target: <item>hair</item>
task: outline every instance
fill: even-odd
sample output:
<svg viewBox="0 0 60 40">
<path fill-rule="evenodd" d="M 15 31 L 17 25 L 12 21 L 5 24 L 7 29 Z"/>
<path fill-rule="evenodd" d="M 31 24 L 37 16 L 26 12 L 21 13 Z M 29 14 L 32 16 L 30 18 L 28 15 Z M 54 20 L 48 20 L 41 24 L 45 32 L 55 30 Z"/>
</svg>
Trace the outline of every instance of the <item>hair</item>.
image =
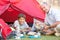
<svg viewBox="0 0 60 40">
<path fill-rule="evenodd" d="M 48 5 L 50 7 L 52 6 L 46 2 L 42 2 L 41 5 L 43 4 L 44 5 Z"/>
<path fill-rule="evenodd" d="M 21 18 L 21 17 L 26 18 L 26 15 L 25 15 L 21 13 L 18 15 L 18 19 Z"/>
</svg>

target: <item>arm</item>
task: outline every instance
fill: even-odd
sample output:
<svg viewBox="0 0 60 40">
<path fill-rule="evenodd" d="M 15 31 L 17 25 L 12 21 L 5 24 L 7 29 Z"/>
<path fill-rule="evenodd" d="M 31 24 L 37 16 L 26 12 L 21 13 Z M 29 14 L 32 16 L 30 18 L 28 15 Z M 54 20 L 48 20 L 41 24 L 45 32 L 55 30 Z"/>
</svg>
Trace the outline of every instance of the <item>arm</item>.
<svg viewBox="0 0 60 40">
<path fill-rule="evenodd" d="M 59 23 L 60 25 L 60 21 L 58 21 L 52 24 L 53 25 L 47 26 L 45 23 L 44 26 L 45 31 L 47 29 L 56 27 Z"/>
<path fill-rule="evenodd" d="M 20 28 L 20 26 L 17 20 L 14 22 L 14 27 L 15 31 L 19 26 Z"/>
<path fill-rule="evenodd" d="M 24 24 L 25 29 L 24 27 L 23 31 L 27 31 L 31 30 L 31 29 L 27 23 L 26 21 Z"/>
<path fill-rule="evenodd" d="M 53 28 L 56 27 L 59 23 L 60 25 L 60 21 L 58 21 L 53 24 L 49 26 Z"/>
<path fill-rule="evenodd" d="M 50 27 L 56 27 L 59 23 L 60 25 L 60 10 L 56 10 L 55 12 L 54 10 L 54 17 L 56 21 L 56 22 L 51 25 Z"/>
</svg>

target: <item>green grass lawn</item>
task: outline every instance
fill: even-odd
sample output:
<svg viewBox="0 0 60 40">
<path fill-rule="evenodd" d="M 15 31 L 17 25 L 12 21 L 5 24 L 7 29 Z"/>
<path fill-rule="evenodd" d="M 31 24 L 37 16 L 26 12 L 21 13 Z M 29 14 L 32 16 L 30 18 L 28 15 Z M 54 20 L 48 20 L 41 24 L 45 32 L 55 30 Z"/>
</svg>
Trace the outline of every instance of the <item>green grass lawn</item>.
<svg viewBox="0 0 60 40">
<path fill-rule="evenodd" d="M 22 38 L 22 40 L 60 40 L 60 37 L 57 37 L 52 35 L 50 36 L 41 36 L 41 38 L 36 38 L 32 39 L 28 38 Z M 16 40 L 14 38 L 10 38 L 12 39 L 8 39 L 11 40 Z"/>
</svg>

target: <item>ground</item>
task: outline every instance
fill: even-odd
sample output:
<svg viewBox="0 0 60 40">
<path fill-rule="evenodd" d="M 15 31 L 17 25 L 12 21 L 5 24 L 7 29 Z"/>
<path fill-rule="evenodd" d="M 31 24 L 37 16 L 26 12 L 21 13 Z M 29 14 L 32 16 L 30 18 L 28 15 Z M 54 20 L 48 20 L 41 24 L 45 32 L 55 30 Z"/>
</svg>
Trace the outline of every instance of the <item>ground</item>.
<svg viewBox="0 0 60 40">
<path fill-rule="evenodd" d="M 22 38 L 22 40 L 60 40 L 60 37 L 57 37 L 53 35 L 49 36 L 41 36 L 41 38 L 36 38 L 32 39 L 28 38 Z M 10 39 L 8 40 L 15 40 L 12 38 Z"/>
</svg>

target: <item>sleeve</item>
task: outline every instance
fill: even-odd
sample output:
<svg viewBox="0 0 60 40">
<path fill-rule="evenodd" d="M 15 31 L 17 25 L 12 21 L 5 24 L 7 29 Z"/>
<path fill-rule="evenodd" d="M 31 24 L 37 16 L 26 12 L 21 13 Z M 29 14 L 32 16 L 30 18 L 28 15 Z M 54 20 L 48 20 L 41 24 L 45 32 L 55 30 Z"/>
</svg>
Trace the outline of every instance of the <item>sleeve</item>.
<svg viewBox="0 0 60 40">
<path fill-rule="evenodd" d="M 14 23 L 14 27 L 20 26 L 19 25 L 17 21 L 16 20 Z"/>
<path fill-rule="evenodd" d="M 34 31 L 35 29 L 35 23 L 36 19 L 34 18 L 33 22 L 34 20 L 34 22 L 31 30 Z"/>
<path fill-rule="evenodd" d="M 46 14 L 44 22 L 47 26 L 48 25 L 47 18 L 48 20 L 47 16 L 48 18 L 47 14 Z"/>
<path fill-rule="evenodd" d="M 25 27 L 28 28 L 29 26 L 26 21 L 25 23 Z"/>
<path fill-rule="evenodd" d="M 60 21 L 60 10 L 56 10 L 55 12 L 55 16 L 54 14 L 56 21 Z"/>
<path fill-rule="evenodd" d="M 31 30 L 34 31 L 35 30 L 34 23 Z"/>
</svg>

